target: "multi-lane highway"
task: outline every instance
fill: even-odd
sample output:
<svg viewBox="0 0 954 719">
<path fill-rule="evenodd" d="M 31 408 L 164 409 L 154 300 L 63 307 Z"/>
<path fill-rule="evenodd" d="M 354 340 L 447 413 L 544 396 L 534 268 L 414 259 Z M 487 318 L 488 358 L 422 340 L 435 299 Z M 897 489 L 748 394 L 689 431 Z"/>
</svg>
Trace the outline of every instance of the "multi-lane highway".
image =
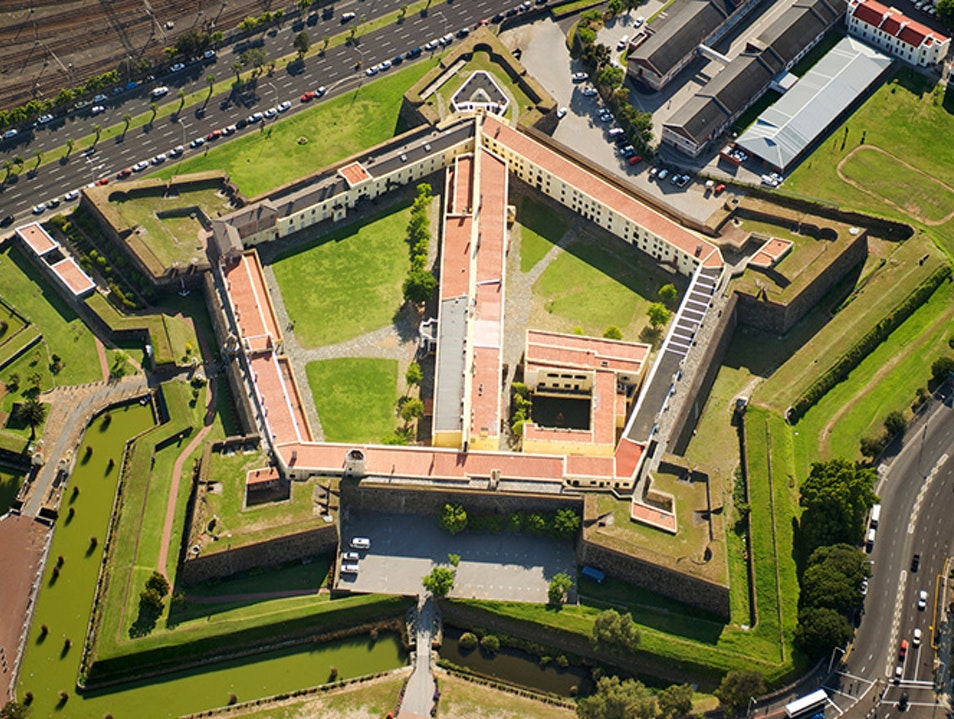
<svg viewBox="0 0 954 719">
<path fill-rule="evenodd" d="M 950 519 L 954 500 L 954 446 L 954 411 L 949 388 L 945 388 L 921 419 L 908 430 L 900 450 L 882 465 L 877 490 L 883 505 L 871 554 L 872 570 L 863 618 L 848 654 L 828 685 L 839 710 L 855 717 L 896 715 L 903 694 L 908 702 L 907 711 L 917 717 L 947 710 L 939 705 L 935 682 L 938 654 L 934 651 L 942 632 L 949 632 L 941 600 L 946 561 L 954 548 L 954 524 Z M 924 608 L 919 607 L 920 591 L 927 593 Z M 902 659 L 901 641 L 908 643 Z M 916 643 L 915 630 L 920 630 L 920 642 Z"/>
<path fill-rule="evenodd" d="M 286 100 L 293 102 L 292 112 L 300 110 L 299 95 L 323 85 L 330 89 L 324 99 L 375 79 L 365 76 L 366 68 L 420 46 L 433 39 L 475 24 L 517 5 L 516 0 L 459 0 L 436 5 L 425 13 L 410 13 L 400 22 L 358 36 L 358 43 L 335 46 L 321 56 L 309 57 L 296 75 L 284 67 L 258 79 L 255 104 L 245 105 L 225 101 L 228 95 L 212 97 L 201 114 L 195 106 L 185 108 L 178 119 L 173 115 L 157 119 L 152 128 L 131 129 L 124 138 L 101 140 L 92 154 L 77 145 L 67 161 L 50 161 L 49 153 L 64 146 L 67 138 L 75 139 L 91 134 L 94 123 L 104 128 L 123 123 L 123 115 L 149 113 L 150 92 L 155 86 L 166 85 L 171 91 L 158 102 L 178 105 L 177 91 L 198 92 L 207 87 L 206 76 L 211 73 L 220 81 L 232 75 L 231 65 L 237 60 L 241 45 L 221 48 L 214 64 L 193 64 L 178 73 L 164 76 L 105 103 L 106 111 L 94 117 L 86 113 L 74 113 L 0 145 L 0 164 L 18 155 L 25 160 L 23 171 L 0 189 L 0 215 L 28 216 L 33 206 L 108 175 L 114 183 L 116 172 L 183 144 L 187 156 L 207 148 L 189 149 L 189 141 Z M 324 37 L 348 31 L 350 23 L 363 23 L 399 8 L 401 0 L 361 0 L 336 5 L 332 17 L 306 22 L 304 28 L 318 46 Z M 265 46 L 272 58 L 292 53 L 291 39 L 300 27 L 289 19 L 279 33 L 264 36 Z M 30 173 L 37 150 L 44 154 L 44 163 L 35 174 Z M 357 18 L 347 23 L 342 22 L 342 14 L 355 11 Z M 421 58 L 425 60 L 433 54 L 425 52 Z"/>
</svg>

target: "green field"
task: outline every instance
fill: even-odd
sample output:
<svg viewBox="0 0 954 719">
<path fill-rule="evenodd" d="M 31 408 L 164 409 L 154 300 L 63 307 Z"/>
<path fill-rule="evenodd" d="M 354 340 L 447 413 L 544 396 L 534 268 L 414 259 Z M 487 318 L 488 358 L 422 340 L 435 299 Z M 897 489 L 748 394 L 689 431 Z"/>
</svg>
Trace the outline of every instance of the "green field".
<svg viewBox="0 0 954 719">
<path fill-rule="evenodd" d="M 23 472 L 14 470 L 4 464 L 0 464 L 0 517 L 10 509 L 20 487 L 24 476 Z"/>
<path fill-rule="evenodd" d="M 168 167 L 157 173 L 158 177 L 169 178 L 175 175 L 208 170 L 225 170 L 246 197 L 254 197 L 332 163 L 378 144 L 395 135 L 399 128 L 399 115 L 404 91 L 431 69 L 437 62 L 437 58 L 411 66 L 362 85 L 357 89 L 319 103 L 313 107 L 276 122 L 245 131 L 244 135 L 225 144 L 207 148 L 202 154 Z"/>
<path fill-rule="evenodd" d="M 534 304 L 530 317 L 531 326 L 545 330 L 568 332 L 578 325 L 586 335 L 600 336 L 608 326 L 615 325 L 621 329 L 625 340 L 637 341 L 648 324 L 646 309 L 656 298 L 659 287 L 672 281 L 681 291 L 685 288 L 684 278 L 662 271 L 648 257 L 615 238 L 595 238 L 584 234 L 573 239 L 539 277 L 533 285 Z"/>
<path fill-rule="evenodd" d="M 230 716 L 246 719 L 296 719 L 300 717 L 327 717 L 331 719 L 383 717 L 397 706 L 405 681 L 404 676 L 393 676 L 354 684 L 338 690 L 325 691 L 283 700 L 244 710 L 240 708 L 230 712 Z"/>
<path fill-rule="evenodd" d="M 520 268 L 522 272 L 529 272 L 552 248 L 565 235 L 568 225 L 563 213 L 554 212 L 551 207 L 524 195 L 519 201 L 516 220 L 520 227 Z"/>
<path fill-rule="evenodd" d="M 396 360 L 362 358 L 343 358 L 308 363 L 306 367 L 307 377 L 326 439 L 332 442 L 361 442 L 378 443 L 393 435 L 396 426 L 395 403 L 397 396 L 398 364 Z"/>
<path fill-rule="evenodd" d="M 374 219 L 340 228 L 320 237 L 315 243 L 275 261 L 272 265 L 289 318 L 293 321 L 296 338 L 303 347 L 312 347 L 338 343 L 387 326 L 403 303 L 402 283 L 410 265 L 405 235 L 410 213 L 409 205 L 401 205 Z"/>
<path fill-rule="evenodd" d="M 937 221 L 952 204 L 950 188 L 954 188 L 954 146 L 948 139 L 954 132 L 952 92 L 945 98 L 941 86 L 935 88 L 932 80 L 910 69 L 900 68 L 890 80 L 882 86 L 839 128 L 834 131 L 787 179 L 783 190 L 882 216 L 908 221 L 908 207 L 917 221 Z M 895 174 L 900 163 L 882 155 L 878 159 L 868 150 L 854 156 L 846 165 L 842 162 L 861 145 L 878 148 L 914 168 Z M 954 232 L 938 231 L 938 236 L 949 251 L 954 250 Z M 948 188 L 937 201 L 926 195 L 939 184 Z M 848 183 L 839 177 L 839 168 L 848 173 L 857 184 Z"/>
</svg>

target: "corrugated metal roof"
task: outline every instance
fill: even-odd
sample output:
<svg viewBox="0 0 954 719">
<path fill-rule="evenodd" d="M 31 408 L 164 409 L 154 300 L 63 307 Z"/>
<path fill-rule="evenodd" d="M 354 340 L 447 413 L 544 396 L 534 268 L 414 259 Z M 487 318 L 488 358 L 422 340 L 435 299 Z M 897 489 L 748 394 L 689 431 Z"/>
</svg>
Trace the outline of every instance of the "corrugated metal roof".
<svg viewBox="0 0 954 719">
<path fill-rule="evenodd" d="M 773 166 L 783 170 L 860 95 L 891 65 L 891 58 L 852 37 L 845 37 L 779 100 L 759 116 L 735 143 L 764 160 Z"/>
</svg>

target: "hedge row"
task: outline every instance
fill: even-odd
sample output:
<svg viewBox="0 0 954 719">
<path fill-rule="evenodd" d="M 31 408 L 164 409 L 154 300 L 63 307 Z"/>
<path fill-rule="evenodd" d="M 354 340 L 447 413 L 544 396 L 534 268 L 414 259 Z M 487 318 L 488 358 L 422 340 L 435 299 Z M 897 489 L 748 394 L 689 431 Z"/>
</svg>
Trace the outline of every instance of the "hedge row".
<svg viewBox="0 0 954 719">
<path fill-rule="evenodd" d="M 797 399 L 789 409 L 786 416 L 789 422 L 794 423 L 799 419 L 834 386 L 846 378 L 848 374 L 918 308 L 926 301 L 943 281 L 950 279 L 952 272 L 950 265 L 944 265 L 936 270 L 910 293 L 887 315 L 846 352 Z"/>
</svg>

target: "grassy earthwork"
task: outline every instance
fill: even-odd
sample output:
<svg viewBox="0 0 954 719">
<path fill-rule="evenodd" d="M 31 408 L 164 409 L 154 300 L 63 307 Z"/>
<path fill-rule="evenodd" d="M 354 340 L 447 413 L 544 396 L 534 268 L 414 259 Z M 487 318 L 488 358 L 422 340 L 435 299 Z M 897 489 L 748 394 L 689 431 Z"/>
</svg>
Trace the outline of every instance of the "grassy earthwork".
<svg viewBox="0 0 954 719">
<path fill-rule="evenodd" d="M 504 116 L 508 120 L 512 119 L 515 113 L 519 116 L 534 106 L 528 96 L 509 77 L 503 68 L 491 59 L 489 53 L 482 51 L 474 52 L 472 59 L 465 64 L 427 100 L 428 104 L 443 117 L 449 115 L 452 111 L 452 98 L 470 77 L 472 73 L 480 71 L 487 72 L 502 89 L 509 99 L 510 103 Z"/>
<path fill-rule="evenodd" d="M 408 249 L 404 239 L 409 216 L 409 205 L 400 205 L 371 220 L 351 224 L 323 235 L 312 245 L 297 249 L 271 264 L 297 339 L 303 347 L 312 347 L 338 343 L 387 326 L 402 305 L 402 283 L 409 267 Z"/>
<path fill-rule="evenodd" d="M 438 676 L 439 687 L 441 694 L 439 705 L 439 716 L 448 719 L 463 719 L 471 717 L 484 717 L 495 719 L 572 719 L 578 715 L 574 710 L 562 706 L 546 703 L 513 693 L 493 690 L 484 685 L 443 673 Z"/>
<path fill-rule="evenodd" d="M 244 135 L 223 145 L 209 146 L 202 154 L 165 168 L 156 176 L 166 178 L 176 175 L 207 170 L 225 170 L 246 197 L 254 197 L 317 169 L 376 145 L 393 136 L 398 128 L 403 92 L 436 64 L 437 58 L 418 63 L 362 85 L 357 89 L 318 103 L 315 107 L 297 113 L 278 122 L 245 131 Z"/>
<path fill-rule="evenodd" d="M 359 442 L 378 443 L 393 435 L 396 427 L 395 402 L 397 398 L 398 364 L 396 360 L 350 357 L 310 362 L 305 369 L 326 440 L 333 442 Z"/>
</svg>

